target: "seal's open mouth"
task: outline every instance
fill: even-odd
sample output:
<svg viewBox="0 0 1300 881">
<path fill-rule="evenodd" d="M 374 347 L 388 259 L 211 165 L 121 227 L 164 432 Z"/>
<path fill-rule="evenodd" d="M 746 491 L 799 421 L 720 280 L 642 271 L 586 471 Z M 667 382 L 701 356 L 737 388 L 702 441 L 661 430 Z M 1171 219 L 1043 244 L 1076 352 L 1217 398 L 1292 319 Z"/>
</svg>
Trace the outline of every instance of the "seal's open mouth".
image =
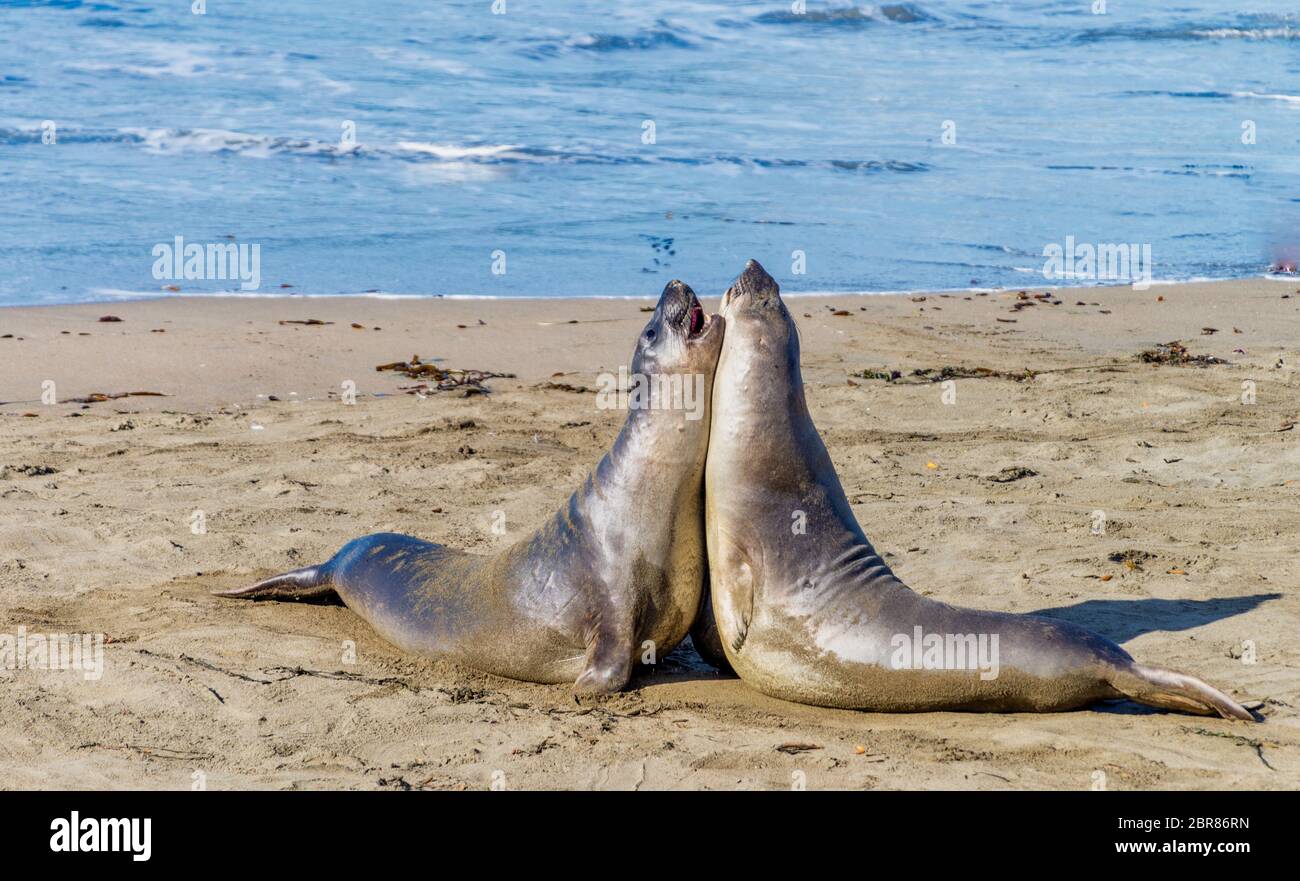
<svg viewBox="0 0 1300 881">
<path fill-rule="evenodd" d="M 665 327 L 671 328 L 674 335 L 688 343 L 700 342 L 711 333 L 714 323 L 714 316 L 708 315 L 690 287 L 678 280 L 673 280 L 666 286 L 657 312 Z"/>
<path fill-rule="evenodd" d="M 685 307 L 680 312 L 676 312 L 671 318 L 674 324 L 683 331 L 687 341 L 692 341 L 702 336 L 708 328 L 710 321 L 698 299 L 691 290 L 683 285 L 685 296 L 679 301 L 678 308 Z"/>
<path fill-rule="evenodd" d="M 702 333 L 706 324 L 706 319 L 704 311 L 699 301 L 692 296 L 692 301 L 689 311 L 689 320 L 688 339 L 695 337 Z"/>
</svg>

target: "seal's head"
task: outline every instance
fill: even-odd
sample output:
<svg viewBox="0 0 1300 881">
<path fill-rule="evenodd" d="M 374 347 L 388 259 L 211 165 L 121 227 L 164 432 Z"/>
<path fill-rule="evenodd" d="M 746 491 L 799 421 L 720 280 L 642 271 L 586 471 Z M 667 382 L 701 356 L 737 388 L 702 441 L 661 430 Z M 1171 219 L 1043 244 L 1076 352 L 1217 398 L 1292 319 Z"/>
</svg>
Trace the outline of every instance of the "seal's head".
<svg viewBox="0 0 1300 881">
<path fill-rule="evenodd" d="M 799 341 L 796 326 L 780 295 L 778 284 L 757 261 L 751 260 L 723 296 L 720 312 L 727 324 L 727 338 L 718 367 L 714 402 L 716 423 L 729 419 L 745 418 L 755 425 L 769 427 L 793 406 L 798 410 L 803 410 L 803 395 L 799 364 Z M 717 407 L 724 407 L 728 412 L 725 418 Z"/>
<path fill-rule="evenodd" d="M 723 296 L 722 303 L 722 311 L 728 311 L 752 313 L 762 313 L 774 310 L 784 312 L 785 308 L 780 298 L 778 284 L 756 260 L 751 259 Z"/>
<path fill-rule="evenodd" d="M 679 280 L 673 280 L 666 284 L 654 313 L 639 337 L 631 365 L 632 373 L 643 376 L 702 374 L 711 380 L 722 345 L 724 323 L 718 315 L 707 314 L 689 286 Z"/>
</svg>

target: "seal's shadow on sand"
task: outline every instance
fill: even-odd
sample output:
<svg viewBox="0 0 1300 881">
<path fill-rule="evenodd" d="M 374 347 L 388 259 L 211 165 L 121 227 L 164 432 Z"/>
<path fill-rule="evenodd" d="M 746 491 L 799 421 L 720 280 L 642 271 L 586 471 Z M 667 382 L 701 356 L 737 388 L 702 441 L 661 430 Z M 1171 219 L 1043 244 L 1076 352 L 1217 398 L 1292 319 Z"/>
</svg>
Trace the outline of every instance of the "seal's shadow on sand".
<svg viewBox="0 0 1300 881">
<path fill-rule="evenodd" d="M 1237 597 L 1196 600 L 1172 600 L 1151 598 L 1134 600 L 1089 600 L 1069 606 L 1041 609 L 1028 614 L 1063 620 L 1084 627 L 1121 644 L 1146 633 L 1157 631 L 1183 631 L 1253 610 L 1264 602 L 1281 598 L 1280 592 Z"/>
</svg>

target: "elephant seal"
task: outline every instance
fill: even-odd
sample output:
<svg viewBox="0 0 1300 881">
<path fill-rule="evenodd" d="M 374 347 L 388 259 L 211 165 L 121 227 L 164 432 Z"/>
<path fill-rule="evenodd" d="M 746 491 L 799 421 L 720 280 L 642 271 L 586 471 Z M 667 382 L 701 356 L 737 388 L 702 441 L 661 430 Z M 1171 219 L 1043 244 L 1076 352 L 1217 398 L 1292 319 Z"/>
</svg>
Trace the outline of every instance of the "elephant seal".
<svg viewBox="0 0 1300 881">
<path fill-rule="evenodd" d="M 958 608 L 920 596 L 903 584 L 877 554 L 853 515 L 824 444 L 808 412 L 801 380 L 798 333 L 774 280 L 752 260 L 722 300 L 727 332 L 714 380 L 713 420 L 705 476 L 706 528 L 712 608 L 722 649 L 737 675 L 766 695 L 807 704 L 878 711 L 1057 711 L 1124 696 L 1160 708 L 1249 720 L 1254 717 L 1231 698 L 1188 674 L 1137 664 L 1119 645 L 1075 625 L 1047 618 Z M 708 627 L 697 623 L 695 633 L 705 635 Z"/>
<path fill-rule="evenodd" d="M 563 506 L 532 535 L 494 556 L 472 554 L 404 535 L 383 533 L 352 540 L 326 563 L 297 570 L 218 595 L 254 599 L 341 600 L 393 645 L 411 653 L 450 659 L 479 670 L 519 680 L 547 683 L 574 682 L 579 693 L 616 692 L 626 684 L 647 640 L 662 657 L 683 640 L 700 607 L 705 574 L 702 486 L 712 380 L 724 333 L 723 320 L 705 313 L 690 287 L 676 280 L 665 287 L 654 313 L 640 335 L 632 359 L 628 417 L 611 449 Z"/>
</svg>

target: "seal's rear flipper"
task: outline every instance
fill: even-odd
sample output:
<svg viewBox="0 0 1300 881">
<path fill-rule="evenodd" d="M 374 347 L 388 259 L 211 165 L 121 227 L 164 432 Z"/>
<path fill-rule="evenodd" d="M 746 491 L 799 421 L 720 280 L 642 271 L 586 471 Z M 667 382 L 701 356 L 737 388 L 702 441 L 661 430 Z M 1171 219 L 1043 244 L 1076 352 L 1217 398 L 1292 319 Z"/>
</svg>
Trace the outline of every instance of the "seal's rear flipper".
<svg viewBox="0 0 1300 881">
<path fill-rule="evenodd" d="M 339 604 L 341 600 L 334 588 L 328 564 L 301 568 L 266 579 L 253 585 L 226 591 L 216 591 L 213 595 L 256 600 L 288 600 Z"/>
<path fill-rule="evenodd" d="M 1109 683 L 1124 695 L 1139 702 L 1160 708 L 1201 715 L 1214 715 L 1255 722 L 1255 717 L 1230 697 L 1195 677 L 1165 668 L 1144 666 L 1134 663 L 1129 668 L 1118 670 Z"/>
</svg>

